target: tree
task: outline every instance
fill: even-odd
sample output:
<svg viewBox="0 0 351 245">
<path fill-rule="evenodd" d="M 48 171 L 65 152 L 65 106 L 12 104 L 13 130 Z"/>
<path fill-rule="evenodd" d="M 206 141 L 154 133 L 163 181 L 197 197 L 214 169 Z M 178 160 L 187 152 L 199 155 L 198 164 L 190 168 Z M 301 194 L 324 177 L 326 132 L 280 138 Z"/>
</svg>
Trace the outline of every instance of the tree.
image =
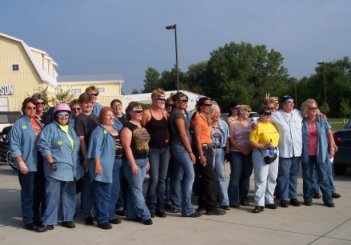
<svg viewBox="0 0 351 245">
<path fill-rule="evenodd" d="M 349 118 L 351 115 L 351 108 L 349 102 L 349 101 L 344 98 L 341 98 L 340 105 L 340 111 L 342 115 L 345 119 Z"/>
<path fill-rule="evenodd" d="M 155 69 L 150 67 L 145 71 L 144 88 L 143 92 L 146 93 L 151 92 L 155 89 L 160 87 L 159 80 L 160 75 L 158 71 Z"/>
<path fill-rule="evenodd" d="M 139 93 L 138 89 L 134 88 L 131 93 L 132 94 L 139 94 L 140 92 Z"/>
<path fill-rule="evenodd" d="M 71 91 L 67 90 L 62 89 L 60 86 L 56 88 L 55 96 L 50 98 L 48 101 L 53 105 L 55 105 L 59 103 L 69 103 L 72 99 L 73 101 L 74 96 L 70 94 L 70 92 Z"/>
</svg>

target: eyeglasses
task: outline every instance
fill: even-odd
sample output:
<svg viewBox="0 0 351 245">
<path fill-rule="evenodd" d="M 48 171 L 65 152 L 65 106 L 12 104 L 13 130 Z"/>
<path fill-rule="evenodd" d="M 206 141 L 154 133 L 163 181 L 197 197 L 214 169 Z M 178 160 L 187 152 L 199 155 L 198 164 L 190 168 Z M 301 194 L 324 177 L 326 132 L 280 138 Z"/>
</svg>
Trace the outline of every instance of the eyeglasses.
<svg viewBox="0 0 351 245">
<path fill-rule="evenodd" d="M 311 107 L 307 109 L 311 110 L 317 110 L 319 108 L 317 107 Z"/>
<path fill-rule="evenodd" d="M 166 99 L 164 98 L 154 98 L 157 100 L 162 101 L 166 101 Z"/>
<path fill-rule="evenodd" d="M 80 107 L 76 107 L 71 109 L 74 111 L 80 111 L 82 109 Z"/>
<path fill-rule="evenodd" d="M 36 110 L 36 107 L 26 107 L 27 110 Z"/>
<path fill-rule="evenodd" d="M 100 94 L 96 93 L 92 93 L 89 95 L 94 96 L 98 96 Z"/>
<path fill-rule="evenodd" d="M 65 112 L 60 112 L 62 113 L 58 113 L 57 116 L 60 117 L 69 117 L 69 113 Z"/>
</svg>

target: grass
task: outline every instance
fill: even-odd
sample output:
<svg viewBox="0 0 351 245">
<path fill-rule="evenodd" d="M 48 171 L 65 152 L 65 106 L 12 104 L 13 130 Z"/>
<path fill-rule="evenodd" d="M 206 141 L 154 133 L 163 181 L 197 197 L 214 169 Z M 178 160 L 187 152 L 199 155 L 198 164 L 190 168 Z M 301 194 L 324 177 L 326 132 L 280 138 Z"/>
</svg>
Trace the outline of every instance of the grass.
<svg viewBox="0 0 351 245">
<path fill-rule="evenodd" d="M 328 120 L 329 122 L 332 127 L 333 132 L 334 132 L 341 129 L 346 123 L 348 121 L 344 121 L 344 119 L 342 118 L 328 118 Z"/>
</svg>

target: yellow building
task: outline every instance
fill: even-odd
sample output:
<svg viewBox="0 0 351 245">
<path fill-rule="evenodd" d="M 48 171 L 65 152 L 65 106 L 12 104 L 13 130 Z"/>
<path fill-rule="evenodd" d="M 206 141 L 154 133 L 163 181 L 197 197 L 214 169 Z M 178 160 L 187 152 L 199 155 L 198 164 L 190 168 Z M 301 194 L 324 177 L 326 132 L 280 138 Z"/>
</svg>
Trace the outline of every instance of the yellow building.
<svg viewBox="0 0 351 245">
<path fill-rule="evenodd" d="M 0 33 L 0 111 L 19 111 L 21 108 L 21 104 L 24 99 L 25 98 L 47 87 L 48 87 L 48 94 L 53 94 L 57 85 L 57 73 L 55 69 L 57 65 L 51 57 L 44 51 L 30 47 L 22 40 Z"/>
<path fill-rule="evenodd" d="M 99 92 L 98 100 L 97 101 L 101 104 L 105 106 L 109 106 L 111 101 L 114 99 L 118 99 L 122 101 L 122 86 L 124 82 L 122 75 L 116 74 L 104 74 L 100 75 L 95 75 L 59 76 L 58 79 L 58 86 L 64 90 L 69 90 L 72 95 L 77 99 L 81 93 L 85 92 L 85 89 L 90 86 L 94 86 L 98 88 Z"/>
<path fill-rule="evenodd" d="M 34 48 L 28 46 L 24 41 L 8 35 L 0 33 L 0 111 L 20 111 L 22 102 L 25 98 L 48 87 L 47 94 L 49 99 L 55 96 L 58 89 L 69 90 L 72 95 L 76 98 L 88 87 L 94 85 L 99 89 L 99 93 L 98 102 L 104 105 L 108 106 L 111 100 L 116 99 L 122 100 L 121 92 L 124 81 L 121 75 L 97 75 L 75 76 L 58 76 L 56 69 L 57 65 L 53 59 L 44 51 Z"/>
</svg>

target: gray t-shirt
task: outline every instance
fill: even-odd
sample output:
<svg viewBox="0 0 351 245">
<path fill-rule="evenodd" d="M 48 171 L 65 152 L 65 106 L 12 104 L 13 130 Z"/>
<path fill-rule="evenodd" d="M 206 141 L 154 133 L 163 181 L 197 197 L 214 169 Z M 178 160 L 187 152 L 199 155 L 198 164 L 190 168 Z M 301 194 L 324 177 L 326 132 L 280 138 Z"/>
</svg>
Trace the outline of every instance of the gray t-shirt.
<svg viewBox="0 0 351 245">
<path fill-rule="evenodd" d="M 190 123 L 186 116 L 178 109 L 176 108 L 175 107 L 171 113 L 169 123 L 170 123 L 169 127 L 170 125 L 171 136 L 172 144 L 183 144 L 180 137 L 178 129 L 176 125 L 176 121 L 177 119 L 181 119 L 184 120 L 185 128 L 186 128 L 186 132 L 189 138 L 189 140 L 191 140 L 189 131 Z"/>
</svg>

